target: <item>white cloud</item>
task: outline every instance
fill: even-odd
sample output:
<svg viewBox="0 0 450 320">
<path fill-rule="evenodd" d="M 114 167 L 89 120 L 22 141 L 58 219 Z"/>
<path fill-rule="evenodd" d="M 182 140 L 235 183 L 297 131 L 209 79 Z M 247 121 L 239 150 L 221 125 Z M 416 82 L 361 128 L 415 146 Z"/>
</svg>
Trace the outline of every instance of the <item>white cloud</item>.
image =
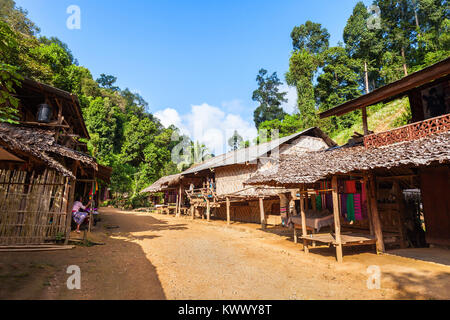
<svg viewBox="0 0 450 320">
<path fill-rule="evenodd" d="M 215 155 L 219 155 L 228 151 L 227 141 L 233 134 L 236 129 L 245 140 L 252 141 L 257 135 L 257 131 L 254 124 L 243 119 L 239 114 L 231 113 L 227 113 L 217 107 L 204 103 L 205 104 L 191 106 L 190 113 L 180 116 L 178 112 L 174 109 L 170 108 L 156 112 L 154 115 L 160 119 L 164 126 L 175 125 L 185 134 L 189 135 L 191 139 L 205 144 Z"/>
<path fill-rule="evenodd" d="M 287 92 L 287 93 L 286 97 L 288 101 L 287 102 L 282 104 L 281 106 L 286 113 L 292 114 L 297 111 L 297 99 L 298 101 L 297 91 L 295 87 L 288 86 L 287 84 L 283 84 L 280 88 L 280 92 Z"/>
</svg>

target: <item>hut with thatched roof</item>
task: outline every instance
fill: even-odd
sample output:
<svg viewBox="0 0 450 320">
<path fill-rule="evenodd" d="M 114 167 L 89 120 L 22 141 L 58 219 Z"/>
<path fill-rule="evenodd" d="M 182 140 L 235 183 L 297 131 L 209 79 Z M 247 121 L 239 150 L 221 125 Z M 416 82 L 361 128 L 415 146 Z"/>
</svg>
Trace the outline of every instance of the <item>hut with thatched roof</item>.
<svg viewBox="0 0 450 320">
<path fill-rule="evenodd" d="M 85 143 L 80 142 L 80 138 L 89 139 L 77 97 L 61 90 L 27 79 L 15 90 L 19 101 L 19 118 L 14 124 L 0 123 L 0 245 L 37 245 L 58 239 L 68 239 L 70 233 L 71 213 L 75 192 L 87 194 L 91 188 L 91 196 L 95 201 L 97 176 L 108 182 L 111 173 L 110 168 L 99 166 L 93 158 L 86 154 L 87 148 Z"/>
<path fill-rule="evenodd" d="M 364 109 L 372 104 L 384 102 L 407 95 L 411 103 L 412 123 L 386 132 L 370 133 L 363 111 L 364 134 L 345 146 L 301 155 L 301 159 L 294 154 L 281 156 L 280 161 L 266 170 L 260 170 L 245 182 L 249 185 L 297 188 L 300 202 L 300 215 L 289 217 L 297 240 L 296 228 L 300 229 L 305 251 L 309 250 L 309 244 L 322 243 L 335 246 L 338 261 L 342 261 L 342 246 L 376 244 L 377 252 L 384 252 L 386 243 L 402 246 L 450 245 L 450 160 L 450 59 L 446 60 L 335 108 L 323 113 L 322 117 L 344 114 L 359 109 Z M 318 207 L 325 207 L 332 212 L 332 227 L 329 233 L 308 234 L 308 227 L 314 229 L 315 224 L 322 222 L 321 217 L 315 216 Z M 419 195 L 415 203 L 409 203 L 407 197 L 411 190 Z M 438 95 L 430 100 L 430 94 Z"/>
<path fill-rule="evenodd" d="M 230 152 L 207 160 L 183 172 L 171 185 L 178 186 L 177 214 L 181 214 L 180 209 L 185 204 L 183 211 L 190 214 L 192 218 L 199 216 L 209 220 L 213 216 L 218 219 L 226 219 L 228 223 L 232 221 L 267 224 L 282 224 L 280 211 L 285 210 L 285 203 L 280 209 L 280 192 L 289 194 L 290 190 L 266 187 L 248 187 L 243 184 L 250 176 L 260 168 L 274 162 L 280 154 L 286 154 L 294 151 L 299 154 L 306 151 L 326 149 L 336 145 L 327 135 L 317 128 L 312 128 L 280 139 L 275 139 L 269 142 Z M 172 177 L 161 179 L 144 191 L 160 191 L 159 187 Z"/>
</svg>

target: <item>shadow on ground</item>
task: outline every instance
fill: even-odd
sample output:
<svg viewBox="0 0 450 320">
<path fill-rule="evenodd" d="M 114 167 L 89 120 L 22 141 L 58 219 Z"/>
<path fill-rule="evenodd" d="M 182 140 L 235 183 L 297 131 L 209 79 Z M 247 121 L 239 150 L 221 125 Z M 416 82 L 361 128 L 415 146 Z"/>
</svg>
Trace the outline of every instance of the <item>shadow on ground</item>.
<svg viewBox="0 0 450 320">
<path fill-rule="evenodd" d="M 184 225 L 169 225 L 163 221 L 148 216 L 136 217 L 127 220 L 127 215 L 118 215 L 114 213 L 107 213 L 102 215 L 102 220 L 97 226 L 95 232 L 97 236 L 101 237 L 105 245 L 87 247 L 78 245 L 74 250 L 47 252 L 36 252 L 0 253 L 0 299 L 67 299 L 86 300 L 90 299 L 159 300 L 167 299 L 164 292 L 155 267 L 148 259 L 141 246 L 128 240 L 136 238 L 131 233 L 147 231 L 172 230 L 177 231 L 185 229 Z M 66 272 L 69 265 L 76 265 L 80 267 L 81 273 L 81 290 L 68 290 L 66 283 L 69 276 Z M 109 225 L 119 225 L 118 229 L 105 229 Z M 109 236 L 119 235 L 127 240 L 114 239 Z"/>
</svg>

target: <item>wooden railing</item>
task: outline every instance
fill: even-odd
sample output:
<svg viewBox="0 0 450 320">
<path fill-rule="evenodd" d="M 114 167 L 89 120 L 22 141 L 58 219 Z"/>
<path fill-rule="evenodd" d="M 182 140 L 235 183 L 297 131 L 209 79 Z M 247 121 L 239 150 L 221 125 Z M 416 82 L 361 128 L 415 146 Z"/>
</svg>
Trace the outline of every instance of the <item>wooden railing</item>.
<svg viewBox="0 0 450 320">
<path fill-rule="evenodd" d="M 448 131 L 450 131 L 450 113 L 442 116 L 437 117 L 418 122 L 404 126 L 388 131 L 369 135 L 364 138 L 364 144 L 367 149 L 371 148 L 375 148 L 400 142 L 415 140 L 437 133 Z"/>
</svg>

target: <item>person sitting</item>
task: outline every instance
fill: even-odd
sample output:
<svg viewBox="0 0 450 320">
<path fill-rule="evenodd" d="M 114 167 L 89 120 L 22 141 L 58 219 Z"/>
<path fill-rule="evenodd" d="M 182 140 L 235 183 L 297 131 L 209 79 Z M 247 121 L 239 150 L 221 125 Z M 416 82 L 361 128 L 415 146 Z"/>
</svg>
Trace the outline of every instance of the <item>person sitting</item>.
<svg viewBox="0 0 450 320">
<path fill-rule="evenodd" d="M 83 199 L 80 195 L 77 202 L 76 200 L 73 205 L 72 212 L 73 218 L 77 226 L 76 232 L 80 234 L 80 226 L 82 225 L 88 214 L 85 210 L 91 205 L 91 201 L 88 202 L 86 206 L 82 204 Z"/>
</svg>

